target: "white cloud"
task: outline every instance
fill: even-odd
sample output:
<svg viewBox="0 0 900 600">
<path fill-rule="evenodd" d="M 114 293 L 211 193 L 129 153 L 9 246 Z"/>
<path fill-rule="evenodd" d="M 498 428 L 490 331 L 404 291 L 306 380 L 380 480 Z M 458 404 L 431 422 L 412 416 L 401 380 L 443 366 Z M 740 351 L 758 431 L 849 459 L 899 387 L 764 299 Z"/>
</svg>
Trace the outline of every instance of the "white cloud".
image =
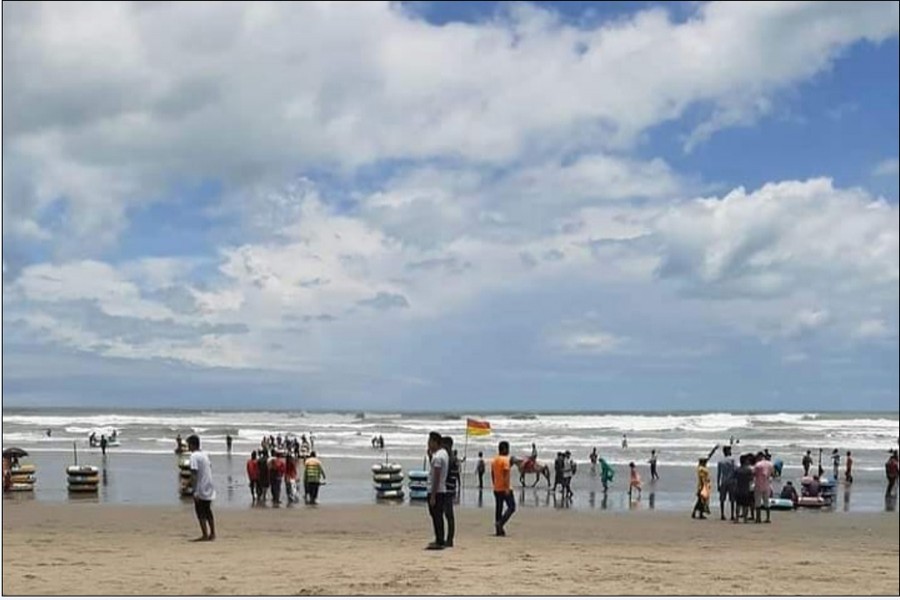
<svg viewBox="0 0 900 600">
<path fill-rule="evenodd" d="M 597 330 L 593 331 L 564 334 L 557 342 L 566 351 L 577 354 L 592 354 L 597 355 L 608 354 L 620 351 L 627 339 L 607 332 Z"/>
<path fill-rule="evenodd" d="M 900 159 L 895 157 L 889 158 L 883 160 L 876 165 L 873 170 L 873 174 L 877 176 L 892 177 L 890 176 L 896 177 L 900 172 Z"/>
<path fill-rule="evenodd" d="M 143 298 L 136 284 L 125 279 L 110 265 L 96 261 L 78 261 L 57 266 L 42 264 L 26 267 L 13 285 L 13 291 L 21 293 L 24 300 L 36 303 L 54 303 L 84 300 L 95 302 L 106 315 L 155 320 L 172 319 L 175 315 L 167 307 Z"/>
<path fill-rule="evenodd" d="M 885 321 L 881 319 L 867 319 L 859 323 L 854 332 L 855 336 L 861 339 L 882 339 L 890 336 L 892 333 Z"/>
<path fill-rule="evenodd" d="M 201 284 L 191 279 L 191 261 L 157 258 L 126 262 L 116 266 L 91 260 L 29 266 L 7 289 L 17 311 L 31 316 L 23 321 L 43 331 L 70 331 L 56 336 L 66 345 L 95 347 L 108 331 L 119 337 L 121 347 L 103 349 L 119 356 L 166 356 L 225 365 L 307 369 L 321 361 L 347 361 L 355 355 L 345 347 L 442 319 L 453 319 L 498 294 L 534 295 L 558 288 L 564 304 L 606 289 L 626 289 L 631 298 L 645 298 L 658 317 L 773 340 L 823 335 L 870 340 L 883 330 L 867 322 L 873 310 L 887 316 L 877 322 L 890 330 L 897 319 L 898 243 L 897 207 L 876 201 L 860 190 L 837 189 L 827 180 L 772 183 L 750 193 L 740 188 L 718 198 L 701 198 L 670 205 L 605 204 L 572 208 L 570 213 L 528 234 L 499 238 L 491 228 L 474 228 L 423 247 L 392 234 L 365 208 L 352 215 L 332 210 L 309 183 L 276 194 L 283 221 L 268 239 L 220 249 L 217 272 Z M 624 334 L 608 332 L 591 317 L 550 335 L 551 343 L 569 353 L 619 353 L 636 348 L 637 331 L 660 326 L 634 320 Z M 160 323 L 141 343 L 123 333 L 124 318 Z M 678 342 L 661 345 L 641 340 L 641 350 L 663 356 Z M 508 178 L 525 188 L 553 190 L 539 178 Z M 102 315 L 71 305 L 80 301 L 95 303 Z M 87 332 L 89 341 L 78 341 L 72 330 Z M 166 302 L 164 292 L 174 294 L 178 302 Z M 540 177 L 556 178 L 551 170 Z"/>
<path fill-rule="evenodd" d="M 821 339 L 865 345 L 897 330 L 898 209 L 859 189 L 835 188 L 830 180 L 784 181 L 709 197 L 699 178 L 673 170 L 674 160 L 632 152 L 655 126 L 690 115 L 684 146 L 689 150 L 723 128 L 748 125 L 777 108 L 779 93 L 828 69 L 844 49 L 861 40 L 877 42 L 897 34 L 898 3 L 699 3 L 686 21 L 675 23 L 660 8 L 591 26 L 568 26 L 545 10 L 518 4 L 490 22 L 433 26 L 389 4 L 225 4 L 212 11 L 200 4 L 5 5 L 4 230 L 17 242 L 54 244 L 56 252 L 46 263 L 5 269 L 5 322 L 61 346 L 107 356 L 175 360 L 210 366 L 346 373 L 355 368 L 413 383 L 432 378 L 389 364 L 395 353 L 380 351 L 431 326 L 444 326 L 441 339 L 517 317 L 516 334 L 559 351 L 552 358 L 577 362 L 580 355 L 650 354 L 659 362 L 704 362 L 727 346 L 728 335 L 751 336 L 793 351 L 783 356 L 813 356 Z M 195 259 L 150 256 L 100 262 L 97 250 L 118 240 L 134 208 L 207 180 L 223 184 L 224 202 L 212 209 L 241 223 L 211 254 Z M 569 303 L 597 309 L 614 333 L 593 317 L 558 326 Z M 423 348 L 422 364 L 437 360 Z M 507 311 L 510 297 L 523 304 Z"/>
<path fill-rule="evenodd" d="M 828 294 L 852 292 L 861 289 L 896 290 L 900 269 L 900 241 L 897 206 L 874 199 L 860 189 L 835 189 L 830 180 L 790 181 L 766 185 L 750 194 L 740 187 L 722 198 L 699 199 L 662 210 L 654 226 L 655 236 L 664 256 L 659 276 L 680 280 L 700 294 L 732 296 L 781 296 L 798 289 L 816 289 Z"/>
<path fill-rule="evenodd" d="M 786 323 L 784 330 L 784 334 L 788 336 L 796 336 L 815 331 L 826 325 L 829 319 L 829 314 L 827 310 L 819 309 L 804 309 L 789 318 Z"/>
<path fill-rule="evenodd" d="M 9 5 L 5 13 L 4 108 L 9 116 L 4 148 L 12 194 L 8 233 L 27 235 L 44 226 L 37 218 L 55 202 L 64 202 L 70 217 L 53 234 L 68 256 L 114 241 L 126 226 L 128 208 L 158 197 L 181 180 L 220 179 L 233 189 L 275 182 L 309 167 L 354 167 L 386 159 L 426 160 L 440 158 L 496 164 L 586 150 L 595 152 L 630 147 L 649 127 L 680 117 L 691 106 L 708 106 L 712 116 L 692 135 L 692 145 L 722 127 L 748 123 L 767 110 L 775 93 L 828 68 L 840 51 L 859 40 L 880 41 L 897 34 L 898 8 L 896 2 L 842 3 L 727 3 L 701 4 L 686 22 L 674 23 L 663 9 L 652 9 L 612 22 L 586 27 L 567 26 L 550 12 L 519 4 L 489 22 L 434 26 L 388 3 L 232 3 L 210 10 L 208 6 L 187 4 Z M 590 176 L 573 170 L 571 185 L 590 185 Z M 664 186 L 666 179 L 652 177 L 643 183 Z M 635 182 L 628 180 L 618 186 L 628 194 Z"/>
</svg>

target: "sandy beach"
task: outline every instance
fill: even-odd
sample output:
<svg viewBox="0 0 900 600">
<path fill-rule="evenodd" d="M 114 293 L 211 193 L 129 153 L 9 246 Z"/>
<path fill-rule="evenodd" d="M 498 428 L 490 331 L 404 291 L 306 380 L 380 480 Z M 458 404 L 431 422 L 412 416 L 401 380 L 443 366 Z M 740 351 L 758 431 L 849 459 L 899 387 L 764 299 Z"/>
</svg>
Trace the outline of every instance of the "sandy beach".
<svg viewBox="0 0 900 600">
<path fill-rule="evenodd" d="M 190 543 L 198 531 L 191 507 L 143 507 L 88 505 L 58 505 L 29 502 L 3 504 L 3 593 L 48 595 L 227 594 L 467 595 L 496 594 L 658 595 L 897 594 L 900 541 L 897 514 L 775 514 L 773 525 L 734 525 L 717 521 L 694 522 L 684 513 L 628 513 L 601 515 L 538 509 L 519 511 L 509 526 L 509 537 L 494 538 L 486 511 L 462 509 L 457 513 L 457 547 L 440 552 L 422 551 L 431 533 L 425 509 L 389 505 L 217 511 L 219 539 L 212 543 Z M 768 565 L 767 578 L 756 576 L 759 565 Z"/>
</svg>

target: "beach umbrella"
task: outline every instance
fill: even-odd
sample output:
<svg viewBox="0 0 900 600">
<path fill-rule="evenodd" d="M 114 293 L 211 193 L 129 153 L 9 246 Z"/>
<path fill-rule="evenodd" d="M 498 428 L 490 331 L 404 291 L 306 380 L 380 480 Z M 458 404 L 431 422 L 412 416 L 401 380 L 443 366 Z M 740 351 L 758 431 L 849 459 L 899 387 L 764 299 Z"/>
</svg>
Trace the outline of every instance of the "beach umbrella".
<svg viewBox="0 0 900 600">
<path fill-rule="evenodd" d="M 2 453 L 3 458 L 20 458 L 26 456 L 28 456 L 28 452 L 20 448 L 16 447 L 11 447 L 3 450 Z"/>
</svg>

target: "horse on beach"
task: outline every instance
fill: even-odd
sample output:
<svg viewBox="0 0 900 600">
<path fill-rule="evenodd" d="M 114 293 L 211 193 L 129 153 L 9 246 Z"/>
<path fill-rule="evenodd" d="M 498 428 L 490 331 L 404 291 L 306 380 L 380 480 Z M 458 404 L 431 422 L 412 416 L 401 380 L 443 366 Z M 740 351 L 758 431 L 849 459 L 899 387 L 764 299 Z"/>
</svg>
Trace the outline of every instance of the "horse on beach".
<svg viewBox="0 0 900 600">
<path fill-rule="evenodd" d="M 548 487 L 552 486 L 551 475 L 550 477 L 551 470 L 549 465 L 538 460 L 529 458 L 519 458 L 514 461 L 519 471 L 519 481 L 524 488 L 526 484 L 526 474 L 535 474 L 535 480 L 531 487 L 536 487 L 541 480 L 542 476 L 546 479 Z"/>
</svg>

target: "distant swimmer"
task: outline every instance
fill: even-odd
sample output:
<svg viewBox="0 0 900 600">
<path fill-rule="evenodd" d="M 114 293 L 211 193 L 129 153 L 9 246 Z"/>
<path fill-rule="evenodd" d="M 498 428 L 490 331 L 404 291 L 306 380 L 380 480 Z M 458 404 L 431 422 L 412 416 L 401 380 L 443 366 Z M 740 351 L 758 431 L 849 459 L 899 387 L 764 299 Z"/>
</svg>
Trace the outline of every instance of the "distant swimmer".
<svg viewBox="0 0 900 600">
<path fill-rule="evenodd" d="M 622 437 L 622 441 L 621 445 L 623 449 L 627 449 L 628 448 L 628 444 L 627 435 L 625 434 L 624 433 Z"/>
<path fill-rule="evenodd" d="M 52 435 L 52 431 L 49 427 L 46 431 L 46 435 L 47 437 L 51 437 Z"/>
</svg>

